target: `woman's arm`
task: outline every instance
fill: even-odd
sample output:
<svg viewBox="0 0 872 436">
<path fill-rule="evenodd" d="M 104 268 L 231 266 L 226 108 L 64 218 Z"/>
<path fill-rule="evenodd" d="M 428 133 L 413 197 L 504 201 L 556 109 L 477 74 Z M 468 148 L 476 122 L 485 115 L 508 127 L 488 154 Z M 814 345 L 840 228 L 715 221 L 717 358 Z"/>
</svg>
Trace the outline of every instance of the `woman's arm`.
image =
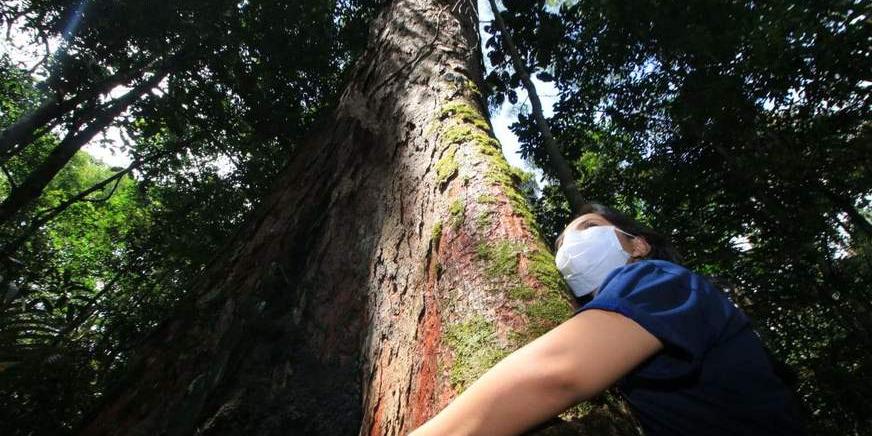
<svg viewBox="0 0 872 436">
<path fill-rule="evenodd" d="M 581 312 L 503 359 L 480 378 L 431 420 L 412 432 L 411 436 L 509 435 L 518 434 L 560 413 L 578 402 L 592 397 L 608 387 L 663 347 L 661 342 L 632 320 L 614 312 L 592 309 Z"/>
</svg>

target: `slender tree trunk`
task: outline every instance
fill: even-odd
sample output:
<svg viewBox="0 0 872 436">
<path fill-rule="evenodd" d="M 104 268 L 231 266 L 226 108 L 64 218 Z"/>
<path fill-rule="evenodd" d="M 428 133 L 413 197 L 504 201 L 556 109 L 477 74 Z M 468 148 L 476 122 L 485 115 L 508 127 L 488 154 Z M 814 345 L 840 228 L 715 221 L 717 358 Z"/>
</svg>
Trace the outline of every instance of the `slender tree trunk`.
<svg viewBox="0 0 872 436">
<path fill-rule="evenodd" d="M 526 63 L 514 43 L 511 33 L 503 20 L 495 0 L 489 0 L 496 24 L 505 47 L 510 55 L 514 69 L 519 76 L 528 94 L 532 107 L 532 112 L 543 140 L 543 146 L 548 156 L 552 173 L 557 177 L 560 188 L 567 200 L 574 214 L 580 214 L 583 206 L 587 203 L 576 182 L 576 178 L 571 167 L 564 157 L 552 134 L 549 124 L 545 118 L 540 98 L 527 70 Z"/>
<path fill-rule="evenodd" d="M 53 95 L 49 97 L 38 106 L 34 111 L 23 116 L 14 123 L 0 132 L 0 164 L 4 163 L 19 152 L 37 137 L 37 132 L 51 126 L 52 121 L 75 108 L 80 104 L 88 100 L 95 99 L 102 94 L 110 91 L 116 86 L 127 83 L 137 75 L 141 75 L 148 68 L 157 63 L 153 61 L 140 68 L 113 75 L 89 89 L 84 90 L 72 97 L 65 100 Z M 94 105 L 98 104 L 95 100 Z"/>
<path fill-rule="evenodd" d="M 406 433 L 434 415 L 460 391 L 504 355 L 570 316 L 570 302 L 547 248 L 535 230 L 532 218 L 485 119 L 476 83 L 482 82 L 473 2 L 465 1 L 394 0 L 373 23 L 368 49 L 357 64 L 334 112 L 296 152 L 271 193 L 224 254 L 210 266 L 190 292 L 191 298 L 142 345 L 130 375 L 87 422 L 82 434 L 258 434 L 397 435 Z"/>
<path fill-rule="evenodd" d="M 0 163 L 5 163 L 8 159 L 16 154 L 24 147 L 17 147 L 19 144 L 32 142 L 36 137 L 35 132 L 55 117 L 62 113 L 64 109 L 61 102 L 54 96 L 50 96 L 44 101 L 32 112 L 25 115 L 19 119 L 0 133 Z"/>
<path fill-rule="evenodd" d="M 851 200 L 818 182 L 818 190 L 831 201 L 833 205 L 843 211 L 848 217 L 852 226 L 852 236 L 856 237 L 859 236 L 864 238 L 868 238 L 872 237 L 872 223 L 856 208 Z"/>
<path fill-rule="evenodd" d="M 105 108 L 99 111 L 89 125 L 80 131 L 70 132 L 50 153 L 41 164 L 30 172 L 24 181 L 11 190 L 10 194 L 0 205 L 0 223 L 5 223 L 40 196 L 47 185 L 69 161 L 77 151 L 101 131 L 108 127 L 116 117 L 145 93 L 158 84 L 166 76 L 168 70 L 154 75 L 136 86 L 123 96 L 112 102 Z"/>
</svg>

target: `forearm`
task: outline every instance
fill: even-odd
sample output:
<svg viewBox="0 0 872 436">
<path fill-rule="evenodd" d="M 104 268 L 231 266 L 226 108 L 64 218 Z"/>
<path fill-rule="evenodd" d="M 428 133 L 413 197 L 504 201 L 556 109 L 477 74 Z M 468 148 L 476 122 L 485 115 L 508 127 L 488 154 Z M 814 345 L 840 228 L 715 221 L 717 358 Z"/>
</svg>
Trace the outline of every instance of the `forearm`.
<svg viewBox="0 0 872 436">
<path fill-rule="evenodd" d="M 543 347 L 531 343 L 501 361 L 474 383 L 435 417 L 417 430 L 411 436 L 448 435 L 509 435 L 518 434 L 529 428 L 554 416 L 579 401 L 577 391 L 561 377 L 566 369 L 559 367 L 565 363 L 547 356 Z"/>
<path fill-rule="evenodd" d="M 435 417 L 413 433 L 413 436 L 507 435 L 520 433 L 556 415 L 577 402 L 596 395 L 639 364 L 662 348 L 662 343 L 636 323 L 620 314 L 593 309 L 580 313 L 508 356 L 479 379 Z"/>
</svg>

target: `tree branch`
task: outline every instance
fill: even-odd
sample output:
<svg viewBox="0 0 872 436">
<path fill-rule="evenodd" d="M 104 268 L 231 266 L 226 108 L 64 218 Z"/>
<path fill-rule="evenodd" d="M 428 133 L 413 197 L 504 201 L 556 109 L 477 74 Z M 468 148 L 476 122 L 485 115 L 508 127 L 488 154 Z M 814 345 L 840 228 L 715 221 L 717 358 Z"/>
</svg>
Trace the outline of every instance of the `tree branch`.
<svg viewBox="0 0 872 436">
<path fill-rule="evenodd" d="M 81 91 L 71 98 L 64 100 L 62 95 L 52 95 L 45 99 L 34 111 L 23 116 L 14 123 L 0 132 L 0 163 L 4 162 L 22 150 L 24 146 L 30 143 L 37 137 L 36 133 L 39 129 L 50 126 L 51 122 L 88 100 L 110 91 L 114 87 L 128 82 L 157 64 L 157 60 L 151 60 L 140 67 L 117 73 L 94 85 Z"/>
<path fill-rule="evenodd" d="M 12 175 L 8 170 L 6 166 L 0 163 L 0 167 L 7 178 L 9 182 L 10 186 L 10 190 L 14 190 L 17 189 L 17 185 Z"/>
<path fill-rule="evenodd" d="M 515 71 L 519 75 L 526 90 L 532 106 L 534 118 L 542 136 L 545 150 L 548 155 L 551 169 L 557 177 L 562 192 L 568 201 L 574 213 L 578 214 L 587 202 L 583 196 L 577 184 L 573 170 L 564 157 L 552 134 L 550 127 L 545 119 L 540 98 L 526 68 L 525 63 L 518 50 L 494 0 L 489 0 L 494 17 L 494 21 L 499 29 L 501 38 L 510 54 Z"/>
<path fill-rule="evenodd" d="M 92 123 L 80 131 L 69 133 L 41 164 L 33 170 L 21 184 L 17 190 L 12 191 L 0 206 L 0 222 L 5 222 L 15 215 L 41 195 L 44 188 L 65 165 L 80 148 L 108 125 L 127 108 L 151 88 L 157 85 L 169 72 L 169 67 L 139 84 L 123 96 L 102 107 Z"/>
</svg>

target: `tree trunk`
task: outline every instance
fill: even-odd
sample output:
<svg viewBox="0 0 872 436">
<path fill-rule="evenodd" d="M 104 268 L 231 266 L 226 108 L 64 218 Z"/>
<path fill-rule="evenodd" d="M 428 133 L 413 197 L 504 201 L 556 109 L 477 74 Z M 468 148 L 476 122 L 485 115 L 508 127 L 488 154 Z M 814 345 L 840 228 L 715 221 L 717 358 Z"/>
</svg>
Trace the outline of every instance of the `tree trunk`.
<svg viewBox="0 0 872 436">
<path fill-rule="evenodd" d="M 152 77 L 145 80 L 121 97 L 109 103 L 103 108 L 99 109 L 90 124 L 80 131 L 71 131 L 49 154 L 42 163 L 31 171 L 23 182 L 13 188 L 8 197 L 4 199 L 0 205 L 0 225 L 8 221 L 40 196 L 45 188 L 77 152 L 81 148 L 100 132 L 106 128 L 126 109 L 138 99 L 157 85 L 170 72 L 166 70 L 161 72 L 156 72 Z"/>
<path fill-rule="evenodd" d="M 85 424 L 83 435 L 193 434 L 403 434 L 420 425 L 505 354 L 570 316 L 569 299 L 549 252 L 533 226 L 532 217 L 482 113 L 482 100 L 475 84 L 482 82 L 474 5 L 469 1 L 395 0 L 373 22 L 368 49 L 357 63 L 335 111 L 297 150 L 269 196 L 227 249 L 206 271 L 190 292 L 191 298 L 144 343 L 129 376 Z"/>
<path fill-rule="evenodd" d="M 488 0 L 502 41 L 510 56 L 514 68 L 527 92 L 532 108 L 533 117 L 542 136 L 542 145 L 548 156 L 548 163 L 552 172 L 557 179 L 561 190 L 567 200 L 574 215 L 580 215 L 587 202 L 577 184 L 575 175 L 570 165 L 564 157 L 553 135 L 549 125 L 545 118 L 543 108 L 534 83 L 532 81 L 524 60 L 516 46 L 510 32 L 503 19 L 495 0 Z"/>
<path fill-rule="evenodd" d="M 61 114 L 64 110 L 69 108 L 62 107 L 62 103 L 54 96 L 50 96 L 45 100 L 32 112 L 24 115 L 14 123 L 0 132 L 0 164 L 4 163 L 24 147 L 15 147 L 23 143 L 30 143 L 35 139 L 37 130 L 44 126 L 52 119 Z"/>
</svg>

